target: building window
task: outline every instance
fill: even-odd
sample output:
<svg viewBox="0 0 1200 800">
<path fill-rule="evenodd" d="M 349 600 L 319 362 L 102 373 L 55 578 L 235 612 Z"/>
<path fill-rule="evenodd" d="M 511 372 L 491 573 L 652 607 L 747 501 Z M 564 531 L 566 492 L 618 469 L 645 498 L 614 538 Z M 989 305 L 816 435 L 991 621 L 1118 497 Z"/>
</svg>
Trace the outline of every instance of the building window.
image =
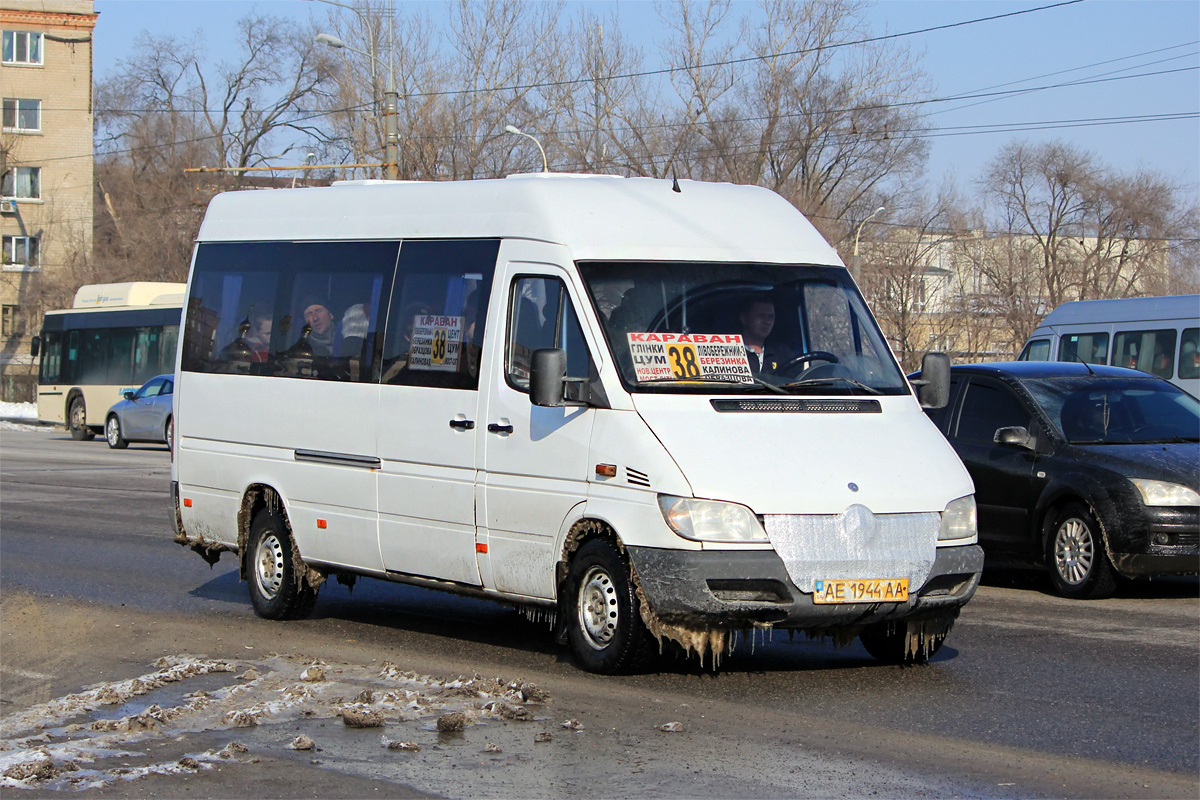
<svg viewBox="0 0 1200 800">
<path fill-rule="evenodd" d="M 0 196 L 6 198 L 29 199 L 40 199 L 40 167 L 16 167 L 5 172 L 0 180 Z"/>
<path fill-rule="evenodd" d="M 41 100 L 32 99 L 3 98 L 3 129 L 7 131 L 30 132 L 36 132 L 41 130 L 40 120 Z"/>
<path fill-rule="evenodd" d="M 40 267 L 40 251 L 39 238 L 35 236 L 15 236 L 3 235 L 2 240 L 2 262 L 4 271 L 38 271 Z"/>
<path fill-rule="evenodd" d="M 0 335 L 5 337 L 20 336 L 26 333 L 25 319 L 23 315 L 20 311 L 20 307 L 16 305 L 3 305 L 0 309 Z"/>
<path fill-rule="evenodd" d="M 23 31 L 3 31 L 2 40 L 2 56 L 0 60 L 5 64 L 18 64 L 39 65 L 43 64 L 42 37 L 43 33 Z"/>
</svg>

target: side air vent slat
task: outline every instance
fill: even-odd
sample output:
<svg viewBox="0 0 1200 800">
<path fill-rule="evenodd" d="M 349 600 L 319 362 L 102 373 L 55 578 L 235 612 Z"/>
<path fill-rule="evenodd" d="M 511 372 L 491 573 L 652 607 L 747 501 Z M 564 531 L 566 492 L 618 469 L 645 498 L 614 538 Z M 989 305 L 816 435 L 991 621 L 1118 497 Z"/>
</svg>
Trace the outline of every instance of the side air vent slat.
<svg viewBox="0 0 1200 800">
<path fill-rule="evenodd" d="M 650 482 L 648 474 L 632 468 L 625 467 L 627 483 L 645 488 L 650 488 Z"/>
<path fill-rule="evenodd" d="M 786 400 L 766 399 L 759 400 L 753 399 L 721 400 L 713 399 L 710 404 L 719 412 L 797 413 L 881 413 L 882 409 L 880 403 L 874 399 L 852 400 L 843 399 L 833 400 L 791 399 Z"/>
</svg>

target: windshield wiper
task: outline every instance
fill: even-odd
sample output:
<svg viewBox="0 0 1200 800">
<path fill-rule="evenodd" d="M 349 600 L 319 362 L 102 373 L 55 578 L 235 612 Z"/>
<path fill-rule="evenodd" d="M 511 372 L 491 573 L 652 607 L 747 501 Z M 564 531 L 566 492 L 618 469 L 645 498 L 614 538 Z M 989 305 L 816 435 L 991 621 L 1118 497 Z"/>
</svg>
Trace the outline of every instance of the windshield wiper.
<svg viewBox="0 0 1200 800">
<path fill-rule="evenodd" d="M 866 391 L 871 394 L 879 395 L 883 393 L 877 389 L 852 378 L 837 376 L 822 378 L 810 378 L 784 384 L 779 388 L 786 389 L 790 389 L 805 386 L 829 385 L 835 382 L 842 382 L 851 384 Z"/>
<path fill-rule="evenodd" d="M 1200 442 L 1200 437 L 1175 436 L 1155 439 L 1140 440 L 1134 443 L 1143 444 L 1157 444 L 1180 443 L 1191 443 Z"/>
<path fill-rule="evenodd" d="M 687 383 L 691 382 L 716 383 L 732 386 L 750 387 L 758 385 L 780 394 L 789 394 L 782 388 L 754 376 L 753 382 L 740 381 L 714 376 L 702 376 L 679 378 L 659 378 L 636 382 L 636 385 L 671 383 Z"/>
</svg>

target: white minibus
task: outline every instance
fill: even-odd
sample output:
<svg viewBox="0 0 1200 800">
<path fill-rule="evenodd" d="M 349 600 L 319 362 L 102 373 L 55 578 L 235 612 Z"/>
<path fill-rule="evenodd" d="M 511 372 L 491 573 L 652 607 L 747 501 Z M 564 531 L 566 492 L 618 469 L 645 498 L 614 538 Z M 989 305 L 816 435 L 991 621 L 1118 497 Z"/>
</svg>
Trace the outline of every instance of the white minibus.
<svg viewBox="0 0 1200 800">
<path fill-rule="evenodd" d="M 1200 295 L 1169 296 L 1067 302 L 1056 308 L 1040 323 L 1024 346 L 1017 361 L 1076 361 L 1133 368 L 1165 378 L 1194 396 L 1200 396 Z"/>
<path fill-rule="evenodd" d="M 608 673 L 640 670 L 668 642 L 715 661 L 745 632 L 784 627 L 847 642 L 857 635 L 871 655 L 888 662 L 924 661 L 934 654 L 977 586 L 982 565 L 971 479 L 950 446 L 929 421 L 837 253 L 788 202 L 763 188 L 687 181 L 545 174 L 465 182 L 349 182 L 323 188 L 226 193 L 213 199 L 199 234 L 189 278 L 175 397 L 176 435 L 172 471 L 178 541 L 213 562 L 224 551 L 236 553 L 257 614 L 276 619 L 305 616 L 328 576 L 346 582 L 365 576 L 489 598 L 546 615 L 584 669 Z M 928 358 L 921 400 L 943 405 L 948 391 L 948 359 Z"/>
</svg>

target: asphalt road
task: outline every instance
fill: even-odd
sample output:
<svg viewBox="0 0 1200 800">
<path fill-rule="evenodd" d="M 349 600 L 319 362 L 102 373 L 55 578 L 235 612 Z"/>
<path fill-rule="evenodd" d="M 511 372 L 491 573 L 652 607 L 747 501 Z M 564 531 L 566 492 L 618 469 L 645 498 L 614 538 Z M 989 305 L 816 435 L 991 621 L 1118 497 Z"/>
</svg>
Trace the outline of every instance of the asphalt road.
<svg viewBox="0 0 1200 800">
<path fill-rule="evenodd" d="M 28 734 L 17 722 L 24 711 L 51 717 L 48 704 L 90 685 L 151 673 L 158 656 L 199 655 L 238 660 L 285 681 L 291 669 L 261 659 L 271 652 L 296 663 L 317 658 L 353 676 L 387 661 L 443 679 L 478 674 L 535 682 L 554 698 L 526 723 L 488 718 L 451 740 L 431 730 L 433 716 L 390 722 L 383 736 L 425 738 L 423 751 L 400 758 L 381 748 L 379 733 L 352 732 L 320 707 L 277 715 L 248 730 L 220 723 L 165 726 L 177 736 L 128 739 L 123 764 L 195 753 L 238 736 L 254 756 L 183 774 L 152 774 L 138 780 L 99 780 L 84 796 L 147 796 L 186 793 L 196 796 L 621 796 L 944 796 L 1197 797 L 1200 793 L 1200 586 L 1194 577 L 1122 584 L 1113 599 L 1077 603 L 1053 597 L 1038 573 L 990 572 L 942 650 L 927 667 L 880 667 L 856 644 L 842 648 L 781 633 L 740 646 L 715 672 L 686 661 L 664 661 L 654 674 L 607 679 L 580 672 L 541 626 L 498 604 L 364 579 L 353 589 L 326 584 L 311 620 L 274 624 L 255 617 L 229 554 L 213 568 L 171 541 L 168 452 L 162 447 L 138 446 L 111 452 L 102 441 L 76 443 L 60 432 L 0 431 L 0 774 Z M 284 742 L 303 729 L 320 742 L 318 754 L 288 750 Z M 64 774 L 21 791 L 51 796 L 65 786 Z M 452 707 L 444 684 L 426 688 L 431 709 Z M 661 733 L 658 725 L 681 721 L 683 733 Z M 582 732 L 560 728 L 565 719 L 579 719 Z M 535 730 L 553 735 L 549 743 L 533 743 Z M 56 741 L 71 736 L 48 722 Z M 485 740 L 500 750 L 483 756 Z"/>
</svg>

